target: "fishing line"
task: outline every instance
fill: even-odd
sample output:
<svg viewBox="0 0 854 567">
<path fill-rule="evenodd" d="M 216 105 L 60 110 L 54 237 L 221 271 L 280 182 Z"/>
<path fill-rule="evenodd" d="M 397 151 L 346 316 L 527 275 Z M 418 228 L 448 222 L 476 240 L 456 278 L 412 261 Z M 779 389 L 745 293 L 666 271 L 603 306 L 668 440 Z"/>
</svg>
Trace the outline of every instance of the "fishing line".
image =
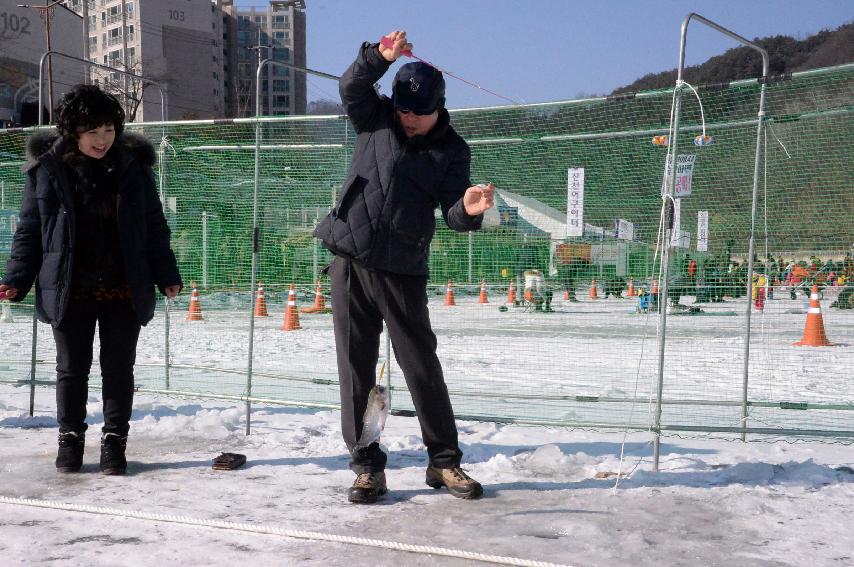
<svg viewBox="0 0 854 567">
<path fill-rule="evenodd" d="M 419 61 L 434 68 L 442 73 L 487 93 L 517 105 L 522 105 L 523 103 L 492 91 L 480 85 L 452 73 L 439 67 L 431 62 L 421 58 L 413 53 L 412 50 L 402 50 L 401 54 Z M 383 46 L 388 48 L 393 49 L 394 45 L 393 41 L 389 37 L 384 37 L 379 41 Z"/>
<path fill-rule="evenodd" d="M 771 122 L 767 122 L 766 125 L 767 126 L 766 130 L 770 130 L 775 139 L 782 148 L 786 155 L 788 159 L 793 159 L 786 147 L 777 135 L 773 128 L 773 124 Z M 767 139 L 766 141 L 766 152 L 767 150 Z"/>
</svg>

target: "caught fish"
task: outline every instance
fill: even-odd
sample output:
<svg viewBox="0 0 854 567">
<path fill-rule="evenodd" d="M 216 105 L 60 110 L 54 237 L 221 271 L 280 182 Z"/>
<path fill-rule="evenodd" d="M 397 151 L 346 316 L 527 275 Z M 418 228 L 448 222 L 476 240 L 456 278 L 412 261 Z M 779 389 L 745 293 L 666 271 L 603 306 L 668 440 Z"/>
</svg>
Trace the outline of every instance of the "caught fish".
<svg viewBox="0 0 854 567">
<path fill-rule="evenodd" d="M 385 367 L 384 363 L 380 371 L 378 383 L 370 390 L 366 409 L 363 418 L 363 425 L 360 437 L 356 445 L 356 449 L 362 449 L 379 440 L 382 432 L 389 412 L 390 404 L 390 392 L 388 387 L 381 384 Z"/>
</svg>

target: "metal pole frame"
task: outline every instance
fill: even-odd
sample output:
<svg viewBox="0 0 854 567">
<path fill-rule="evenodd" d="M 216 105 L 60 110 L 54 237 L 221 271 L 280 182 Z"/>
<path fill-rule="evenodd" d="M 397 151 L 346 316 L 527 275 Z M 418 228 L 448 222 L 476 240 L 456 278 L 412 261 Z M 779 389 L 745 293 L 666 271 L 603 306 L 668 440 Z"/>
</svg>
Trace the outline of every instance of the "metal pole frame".
<svg viewBox="0 0 854 567">
<path fill-rule="evenodd" d="M 202 211 L 201 217 L 202 229 L 202 287 L 206 292 L 208 289 L 208 214 L 206 211 Z"/>
<path fill-rule="evenodd" d="M 161 97 L 161 118 L 164 123 L 167 119 L 167 95 L 163 86 L 157 82 L 139 75 L 105 65 L 99 64 L 85 59 L 72 56 L 56 51 L 47 51 L 41 56 L 39 64 L 39 81 L 38 92 L 39 96 L 38 121 L 39 126 L 43 125 L 43 92 L 44 66 L 47 59 L 53 56 L 58 56 L 70 60 L 77 61 L 89 66 L 108 70 L 111 72 L 116 72 L 128 77 L 132 77 L 139 80 L 143 83 L 153 85 L 159 89 Z"/>
<path fill-rule="evenodd" d="M 38 325 L 37 306 L 38 302 L 36 297 L 33 303 L 32 333 L 31 356 L 30 381 L 29 415 L 33 418 L 34 412 L 34 404 L 36 380 L 37 333 Z"/>
<path fill-rule="evenodd" d="M 754 43 L 724 27 L 693 12 L 687 15 L 681 25 L 679 64 L 674 96 L 674 111 L 671 140 L 669 146 L 673 156 L 669 182 L 668 198 L 672 199 L 675 186 L 681 94 L 685 61 L 685 51 L 688 26 L 692 19 L 701 23 L 760 53 L 763 61 L 762 78 L 767 79 L 769 67 L 769 58 L 766 50 Z M 762 136 L 765 114 L 765 80 L 761 82 L 751 209 L 751 227 L 748 254 L 748 271 L 746 313 L 746 330 L 744 344 L 744 359 L 742 405 L 742 440 L 746 440 L 747 400 L 751 311 L 751 290 L 753 267 L 753 256 L 755 249 L 755 228 Z M 665 231 L 666 237 L 662 258 L 663 272 L 661 291 L 662 299 L 658 301 L 660 312 L 658 378 L 654 431 L 653 471 L 659 471 L 664 359 L 666 328 L 669 248 L 670 244 L 669 231 Z"/>
<path fill-rule="evenodd" d="M 254 181 L 253 190 L 253 219 L 252 242 L 252 255 L 250 285 L 250 307 L 249 340 L 247 358 L 246 407 L 246 421 L 245 434 L 250 436 L 251 428 L 251 408 L 254 338 L 255 316 L 255 309 L 257 301 L 256 284 L 260 234 L 258 224 L 258 198 L 260 178 L 261 122 L 262 111 L 261 106 L 261 96 L 262 72 L 268 64 L 294 69 L 310 74 L 332 79 L 338 81 L 340 77 L 287 63 L 268 57 L 259 62 L 256 73 L 255 146 Z"/>
<path fill-rule="evenodd" d="M 170 299 L 164 295 L 164 315 L 165 319 L 164 328 L 164 364 L 165 384 L 166 390 L 170 389 L 171 372 L 170 367 L 171 362 L 170 341 Z M 165 196 L 164 164 L 168 145 L 166 134 L 166 128 L 164 125 L 161 132 L 161 140 L 158 150 L 158 174 L 159 196 L 165 217 L 167 207 Z"/>
</svg>

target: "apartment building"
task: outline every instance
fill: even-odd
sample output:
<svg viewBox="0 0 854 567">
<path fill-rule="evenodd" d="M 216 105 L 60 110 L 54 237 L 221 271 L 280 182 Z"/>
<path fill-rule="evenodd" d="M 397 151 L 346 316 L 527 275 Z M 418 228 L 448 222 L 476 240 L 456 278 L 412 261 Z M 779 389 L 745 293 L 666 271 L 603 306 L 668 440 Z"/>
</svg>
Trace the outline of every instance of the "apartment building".
<svg viewBox="0 0 854 567">
<path fill-rule="evenodd" d="M 222 0 L 89 0 L 84 7 L 84 0 L 66 0 L 70 7 L 87 18 L 89 59 L 95 63 L 128 71 L 155 83 L 144 83 L 104 69 L 92 69 L 92 80 L 126 101 L 129 121 L 156 121 L 162 119 L 161 99 L 158 85 L 163 85 L 167 94 L 167 120 L 218 118 L 224 115 L 224 84 Z"/>
<path fill-rule="evenodd" d="M 39 61 L 46 49 L 46 29 L 37 9 L 19 6 L 17 1 L 1 0 L 0 5 L 0 127 L 36 124 L 38 116 L 38 89 Z M 84 39 L 82 18 L 64 6 L 58 5 L 52 9 L 51 27 L 54 31 L 51 35 L 51 50 L 76 58 L 84 57 Z M 56 103 L 68 88 L 84 80 L 83 65 L 57 56 L 51 62 L 50 73 L 45 70 L 43 100 L 44 118 L 47 122 L 51 98 Z M 52 89 L 47 87 L 50 82 Z"/>
<path fill-rule="evenodd" d="M 232 117 L 254 116 L 256 111 L 256 75 L 259 59 L 259 50 L 262 59 L 270 57 L 275 61 L 301 67 L 306 67 L 306 27 L 305 0 L 270 0 L 267 7 L 242 9 L 234 5 L 233 0 L 223 0 L 222 5 L 224 28 L 224 55 L 226 66 L 225 101 L 226 115 Z M 307 93 L 305 73 L 278 64 L 267 64 L 262 73 L 261 96 L 261 115 L 284 115 L 305 114 Z"/>
<path fill-rule="evenodd" d="M 87 73 L 82 62 L 53 62 L 54 104 L 68 86 L 89 80 L 114 93 L 125 104 L 129 121 L 150 121 L 255 116 L 255 81 L 259 51 L 262 57 L 300 67 L 306 66 L 306 27 L 305 0 L 270 0 L 264 8 L 240 8 L 231 0 L 67 0 L 53 7 L 52 49 L 100 65 L 142 76 L 149 82 L 142 82 L 118 72 L 92 66 Z M 21 116 L 37 114 L 38 61 L 46 48 L 45 28 L 37 10 L 18 6 L 13 0 L 0 0 L 0 125 L 26 122 Z M 280 65 L 268 64 L 263 72 L 261 106 L 263 115 L 305 114 L 307 93 L 305 73 Z M 163 86 L 167 95 L 167 114 L 163 117 L 159 86 Z"/>
</svg>

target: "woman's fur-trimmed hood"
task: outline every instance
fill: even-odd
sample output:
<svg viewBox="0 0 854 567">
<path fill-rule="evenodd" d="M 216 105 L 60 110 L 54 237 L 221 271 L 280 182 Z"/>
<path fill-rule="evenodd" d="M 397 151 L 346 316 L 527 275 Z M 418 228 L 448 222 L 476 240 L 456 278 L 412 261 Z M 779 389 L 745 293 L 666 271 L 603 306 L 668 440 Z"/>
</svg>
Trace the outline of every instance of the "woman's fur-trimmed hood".
<svg viewBox="0 0 854 567">
<path fill-rule="evenodd" d="M 143 135 L 135 132 L 124 131 L 113 143 L 121 148 L 126 159 L 133 160 L 138 160 L 148 167 L 152 167 L 157 162 L 157 154 L 151 141 Z M 37 132 L 28 139 L 26 146 L 26 150 L 28 162 L 24 167 L 24 171 L 29 170 L 40 162 L 42 158 L 46 158 L 56 146 L 63 145 L 60 135 L 55 130 L 47 132 Z M 57 156 L 60 160 L 62 151 L 56 151 Z"/>
</svg>

